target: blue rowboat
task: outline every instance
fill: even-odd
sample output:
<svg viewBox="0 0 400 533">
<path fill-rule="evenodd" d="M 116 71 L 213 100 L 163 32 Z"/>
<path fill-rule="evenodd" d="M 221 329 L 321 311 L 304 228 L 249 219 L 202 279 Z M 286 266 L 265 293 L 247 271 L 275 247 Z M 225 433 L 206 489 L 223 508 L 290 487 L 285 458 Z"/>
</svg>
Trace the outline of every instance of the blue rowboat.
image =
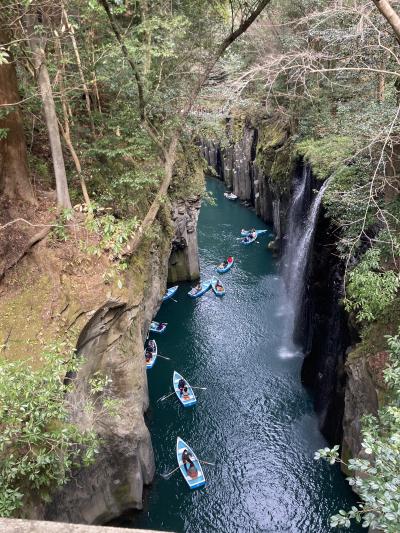
<svg viewBox="0 0 400 533">
<path fill-rule="evenodd" d="M 167 323 L 162 323 L 154 321 L 152 321 L 149 330 L 153 332 L 160 333 L 160 334 L 165 332 L 167 325 Z"/>
<path fill-rule="evenodd" d="M 178 384 L 179 384 L 180 379 L 184 379 L 178 372 L 174 371 L 173 376 L 173 386 L 176 394 L 178 398 L 184 407 L 188 407 L 192 406 L 197 403 L 195 395 L 192 388 L 186 380 L 184 380 L 187 387 L 187 394 L 184 393 L 181 395 Z"/>
<path fill-rule="evenodd" d="M 196 298 L 201 296 L 211 288 L 211 280 L 208 280 L 201 283 L 201 288 L 200 290 L 196 290 L 196 288 L 192 288 L 188 293 L 188 295 L 192 298 Z"/>
<path fill-rule="evenodd" d="M 217 272 L 221 274 L 224 273 L 228 272 L 232 267 L 234 263 L 234 258 L 229 256 L 226 262 L 226 266 L 225 267 L 221 267 L 221 266 L 223 263 L 216 268 Z"/>
<path fill-rule="evenodd" d="M 240 242 L 245 245 L 247 245 L 251 244 L 257 239 L 257 235 L 253 236 L 253 237 L 249 235 L 244 237 L 243 237 Z"/>
<path fill-rule="evenodd" d="M 177 455 L 177 459 L 180 470 L 188 485 L 192 489 L 196 489 L 204 486 L 206 482 L 201 465 L 196 456 L 190 447 L 179 437 L 177 437 L 177 443 L 176 447 Z M 190 458 L 194 464 L 195 469 L 191 475 L 190 469 L 187 471 L 183 463 L 182 458 L 182 454 L 185 449 L 188 451 Z"/>
<path fill-rule="evenodd" d="M 256 236 L 257 238 L 260 234 L 261 235 L 268 232 L 270 230 L 265 229 L 263 230 L 255 230 Z M 246 230 L 242 229 L 241 232 L 241 236 L 244 237 L 248 236 L 251 232 L 251 231 Z"/>
<path fill-rule="evenodd" d="M 173 286 L 168 289 L 162 299 L 164 301 L 168 300 L 168 299 L 172 298 L 177 291 L 178 290 L 178 286 Z"/>
<path fill-rule="evenodd" d="M 152 354 L 152 356 L 149 362 L 146 361 L 146 369 L 151 369 L 154 365 L 155 364 L 158 353 L 158 349 L 155 340 L 150 340 L 147 346 L 147 349 L 151 348 Z M 145 357 L 146 355 L 146 349 L 145 351 Z"/>
<path fill-rule="evenodd" d="M 216 296 L 221 297 L 225 295 L 225 290 L 221 283 L 219 279 L 213 276 L 211 284 L 212 288 L 213 291 Z M 217 284 L 219 282 L 220 282 L 220 286 L 218 289 Z"/>
</svg>

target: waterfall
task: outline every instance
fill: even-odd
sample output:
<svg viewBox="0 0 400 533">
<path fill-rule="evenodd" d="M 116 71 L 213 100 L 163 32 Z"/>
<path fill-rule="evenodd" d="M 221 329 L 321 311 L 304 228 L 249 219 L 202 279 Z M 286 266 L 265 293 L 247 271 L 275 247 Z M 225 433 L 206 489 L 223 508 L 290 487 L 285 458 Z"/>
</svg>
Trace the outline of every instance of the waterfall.
<svg viewBox="0 0 400 533">
<path fill-rule="evenodd" d="M 288 215 L 288 229 L 286 243 L 283 258 L 283 276 L 286 288 L 286 297 L 281 311 L 287 318 L 281 351 L 283 357 L 294 356 L 298 351 L 293 344 L 296 340 L 296 330 L 301 322 L 305 289 L 307 281 L 307 267 L 313 240 L 322 198 L 330 180 L 326 180 L 316 195 L 311 200 L 311 173 L 309 165 L 304 165 L 302 174 L 296 183 Z"/>
</svg>

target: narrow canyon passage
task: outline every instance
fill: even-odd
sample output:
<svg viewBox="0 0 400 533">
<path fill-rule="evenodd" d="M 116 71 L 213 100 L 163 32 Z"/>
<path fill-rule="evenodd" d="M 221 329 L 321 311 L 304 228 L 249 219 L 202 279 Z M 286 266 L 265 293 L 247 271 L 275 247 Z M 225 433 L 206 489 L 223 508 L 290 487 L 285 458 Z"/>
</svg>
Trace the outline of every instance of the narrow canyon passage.
<svg viewBox="0 0 400 533">
<path fill-rule="evenodd" d="M 156 456 L 157 475 L 153 485 L 146 493 L 143 511 L 126 518 L 124 525 L 182 532 L 266 532 L 321 533 L 330 531 L 329 516 L 342 508 L 348 508 L 355 499 L 339 469 L 313 460 L 314 451 L 326 444 L 318 429 L 311 398 L 300 382 L 301 356 L 282 357 L 282 336 L 285 318 L 281 306 L 283 287 L 278 264 L 266 247 L 273 232 L 258 238 L 259 243 L 244 247 L 237 239 L 242 227 L 266 228 L 265 224 L 246 208 L 223 198 L 223 183 L 210 178 L 207 189 L 216 197 L 218 207 L 203 204 L 199 221 L 199 244 L 202 279 L 211 277 L 218 262 L 231 254 L 237 259 L 234 268 L 222 278 L 226 288 L 226 296 L 218 300 L 210 290 L 204 297 L 194 300 L 187 297 L 190 284 L 181 284 L 175 301 L 165 302 L 155 319 L 169 323 L 166 334 L 156 336 L 160 354 L 170 357 L 171 361 L 160 359 L 149 373 L 150 408 L 147 417 Z M 190 492 L 179 471 L 165 481 L 159 474 L 176 468 L 175 445 L 177 436 L 181 436 L 203 460 L 215 462 L 216 466 L 204 466 L 207 483 L 206 489 Z M 192 409 L 184 410 L 175 396 L 157 404 L 157 399 L 171 391 L 173 370 L 179 371 L 193 385 L 208 388 L 197 392 L 198 404 Z M 354 525 L 349 531 L 359 531 Z"/>
</svg>

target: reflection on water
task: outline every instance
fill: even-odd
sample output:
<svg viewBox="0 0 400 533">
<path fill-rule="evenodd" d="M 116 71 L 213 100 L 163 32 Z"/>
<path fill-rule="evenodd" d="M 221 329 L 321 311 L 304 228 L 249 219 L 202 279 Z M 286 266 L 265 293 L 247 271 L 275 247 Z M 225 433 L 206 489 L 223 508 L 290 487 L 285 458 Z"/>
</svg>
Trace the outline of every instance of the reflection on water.
<svg viewBox="0 0 400 533">
<path fill-rule="evenodd" d="M 236 239 L 242 227 L 265 228 L 264 224 L 249 210 L 222 197 L 223 185 L 212 178 L 208 187 L 217 197 L 218 207 L 202 206 L 199 224 L 199 244 L 203 279 L 214 274 L 214 266 L 229 255 L 235 255 L 235 267 L 223 277 L 227 293 L 224 298 L 216 298 L 211 291 L 196 301 L 187 297 L 190 285 L 182 283 L 175 297 L 179 303 L 169 301 L 163 304 L 156 320 L 169 322 L 167 333 L 157 338 L 160 353 L 170 357 L 171 361 L 159 359 L 148 375 L 151 403 L 147 420 L 152 435 L 158 474 L 170 471 L 176 467 L 175 451 L 176 437 L 181 436 L 203 460 L 216 463 L 215 467 L 204 465 L 207 484 L 204 489 L 191 492 L 179 472 L 166 481 L 159 474 L 145 496 L 144 510 L 129 517 L 123 525 L 181 532 L 203 533 L 271 532 L 322 533 L 330 531 L 328 517 L 339 508 L 353 504 L 352 494 L 339 470 L 313 460 L 314 451 L 326 444 L 319 431 L 311 400 L 301 385 L 299 376 L 302 359 L 297 351 L 280 352 L 286 310 L 279 308 L 283 289 L 276 262 L 266 248 L 269 236 L 258 237 L 259 244 L 244 246 Z M 206 391 L 197 390 L 198 404 L 193 410 L 183 409 L 175 396 L 157 404 L 157 399 L 172 390 L 172 374 L 175 369 L 184 375 L 194 386 L 207 387 Z"/>
</svg>

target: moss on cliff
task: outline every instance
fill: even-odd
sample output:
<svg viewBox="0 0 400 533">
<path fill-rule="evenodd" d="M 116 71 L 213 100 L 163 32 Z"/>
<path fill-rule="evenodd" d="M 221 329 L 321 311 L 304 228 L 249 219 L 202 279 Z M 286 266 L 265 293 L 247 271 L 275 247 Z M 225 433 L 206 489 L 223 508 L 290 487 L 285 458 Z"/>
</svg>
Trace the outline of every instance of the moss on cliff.
<svg viewBox="0 0 400 533">
<path fill-rule="evenodd" d="M 256 162 L 266 176 L 270 177 L 270 182 L 273 190 L 279 195 L 285 194 L 290 190 L 292 178 L 294 159 L 293 144 L 288 132 L 288 125 L 277 120 L 273 121 L 268 120 L 261 123 L 259 127 L 259 136 L 257 146 Z"/>
<path fill-rule="evenodd" d="M 11 359 L 26 358 L 34 357 L 36 353 L 40 353 L 43 346 L 53 334 L 45 325 L 44 317 L 47 309 L 50 294 L 49 277 L 44 275 L 33 282 L 28 283 L 27 279 L 23 280 L 19 280 L 19 286 L 15 294 L 10 293 L 1 299 L 0 306 L 0 336 L 2 344 L 1 348 L 4 355 Z M 15 332 L 18 332 L 19 339 L 15 339 Z"/>
<path fill-rule="evenodd" d="M 314 176 L 318 179 L 324 180 L 340 168 L 344 166 L 345 162 L 353 155 L 354 149 L 354 142 L 349 136 L 329 135 L 321 139 L 306 139 L 301 141 L 296 144 L 296 152 L 311 164 Z"/>
<path fill-rule="evenodd" d="M 204 160 L 200 157 L 198 147 L 188 144 L 184 146 L 184 151 L 180 151 L 174 167 L 174 174 L 170 190 L 172 201 L 176 200 L 187 199 L 191 197 L 202 196 L 205 194 L 205 181 L 204 177 L 205 165 Z"/>
<path fill-rule="evenodd" d="M 281 148 L 276 151 L 275 158 L 271 170 L 271 186 L 277 193 L 281 195 L 289 192 L 292 184 L 293 172 L 295 160 L 292 142 L 288 141 Z"/>
</svg>

